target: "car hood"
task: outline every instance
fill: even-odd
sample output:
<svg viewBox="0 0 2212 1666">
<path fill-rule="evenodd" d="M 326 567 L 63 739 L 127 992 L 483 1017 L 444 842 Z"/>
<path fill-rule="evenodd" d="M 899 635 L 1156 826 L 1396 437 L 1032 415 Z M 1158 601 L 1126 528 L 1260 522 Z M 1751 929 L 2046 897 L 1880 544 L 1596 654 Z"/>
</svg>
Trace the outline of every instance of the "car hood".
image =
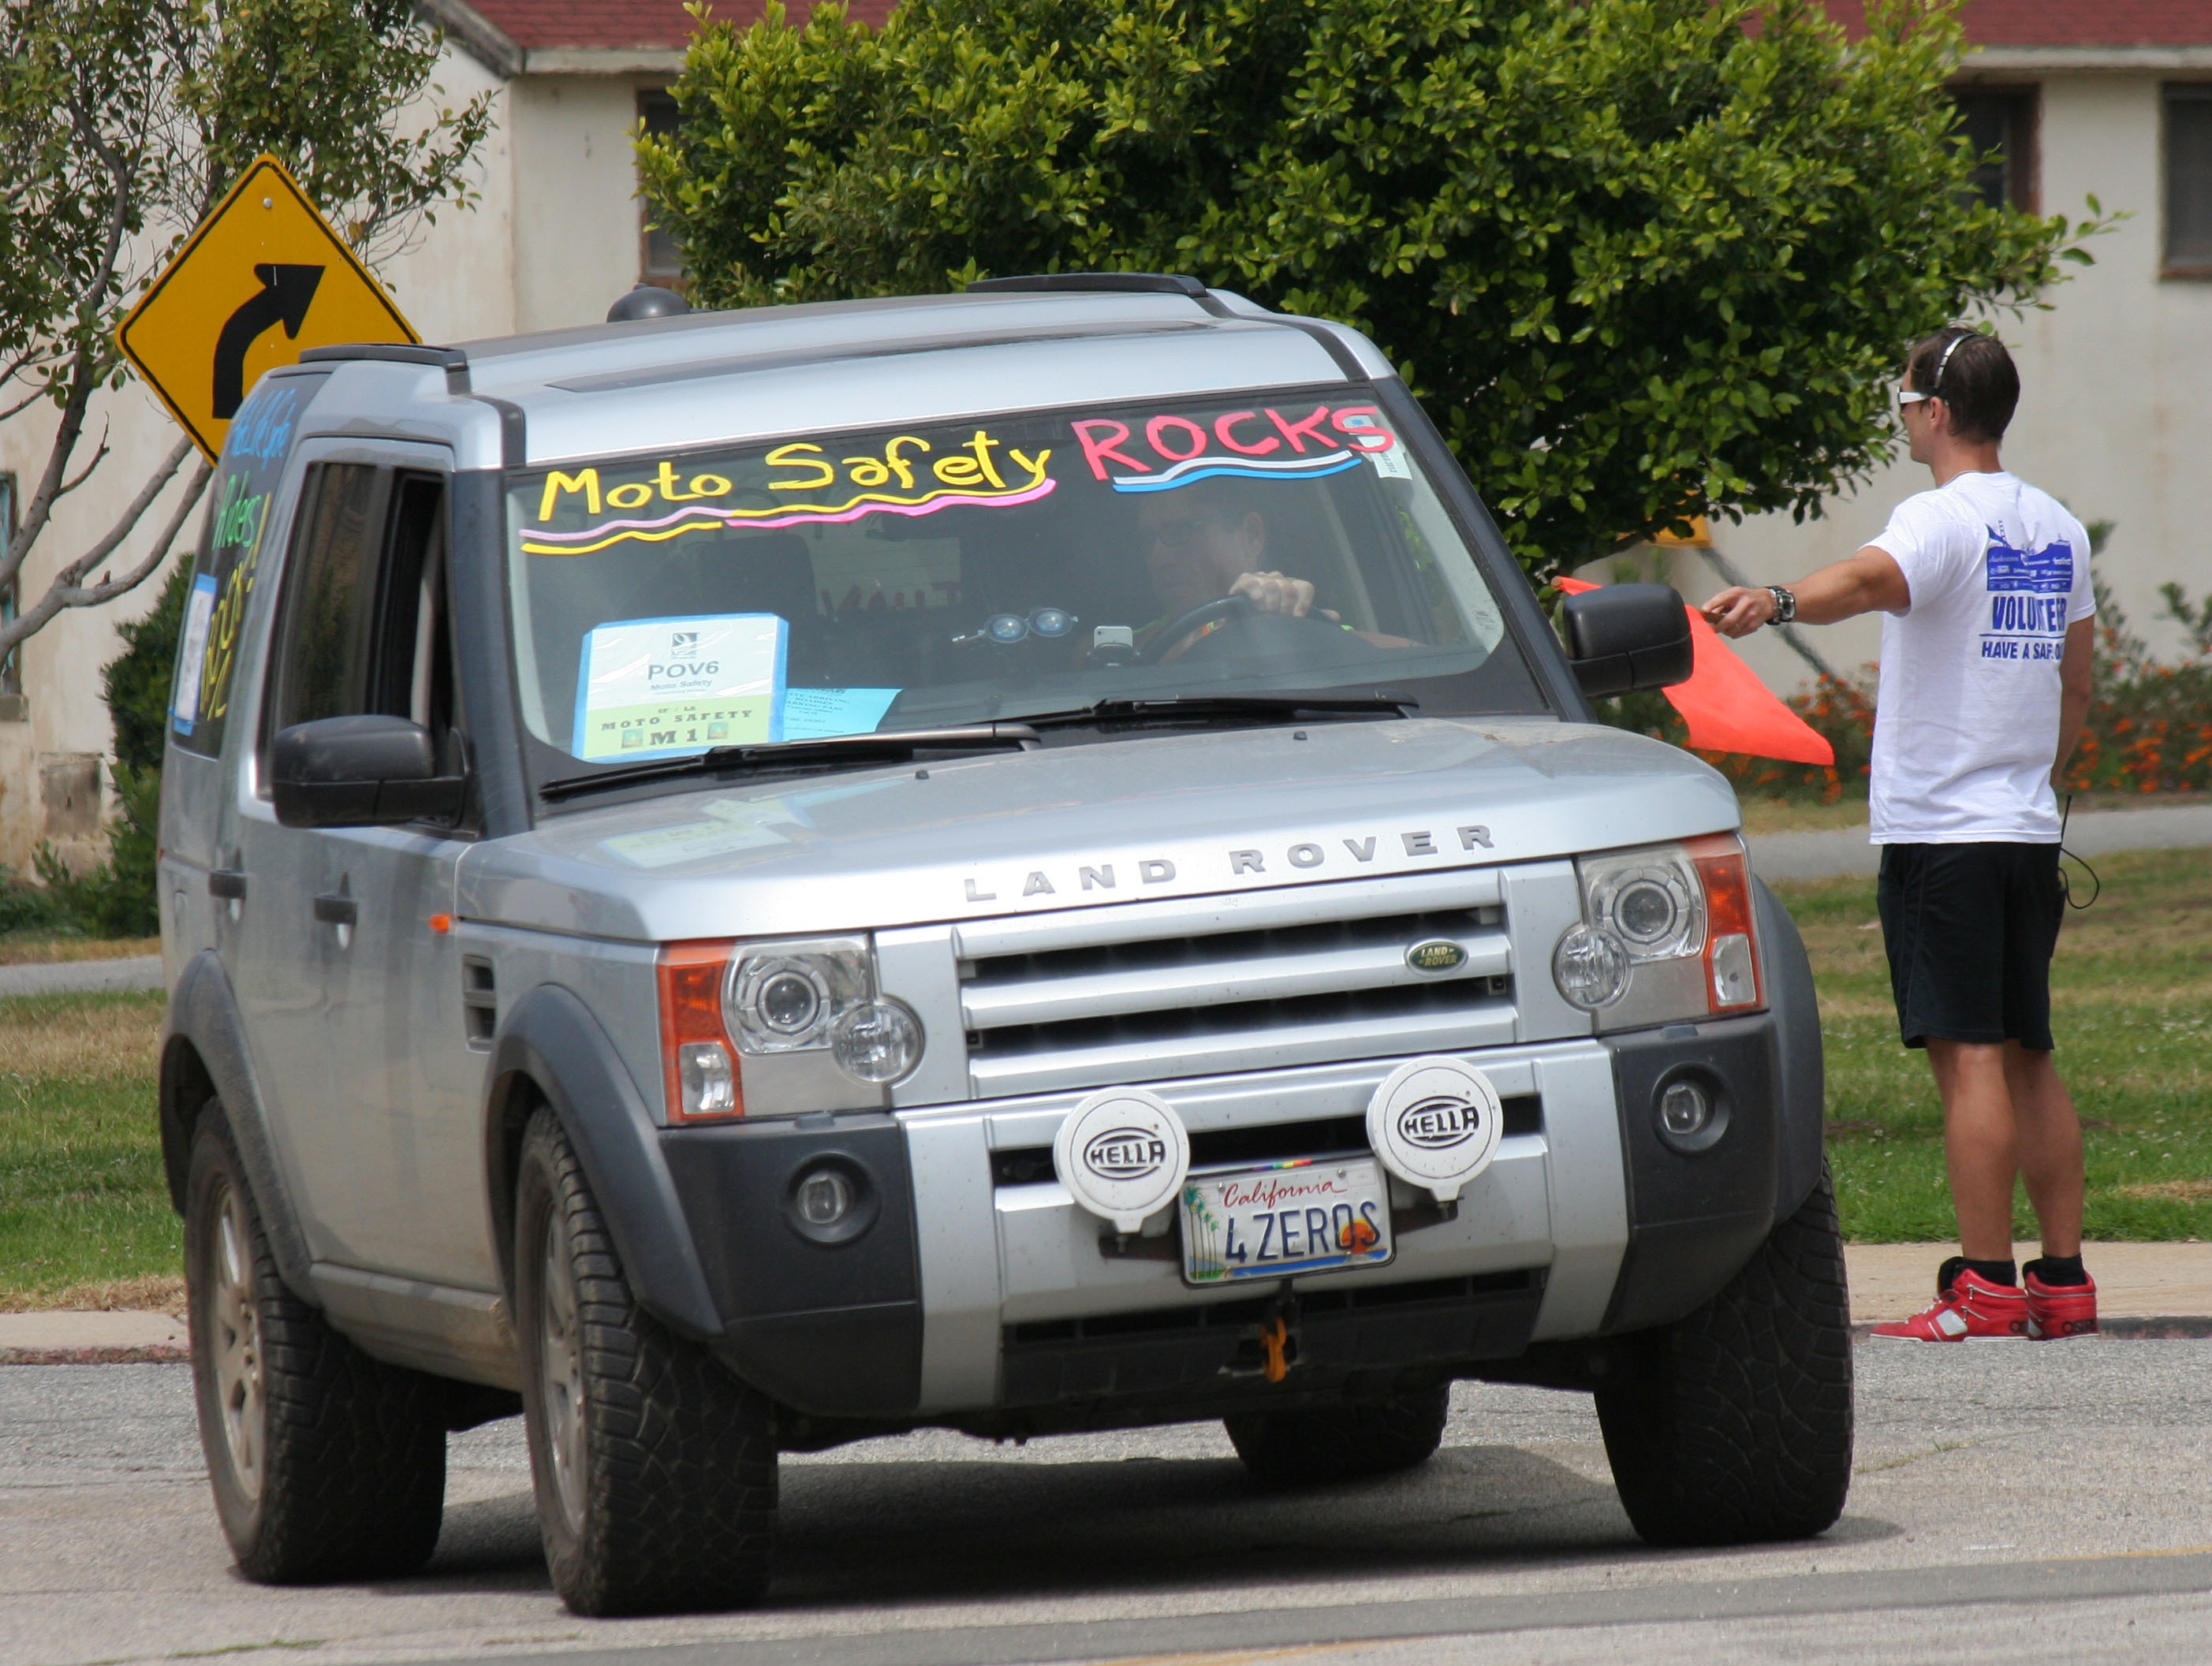
<svg viewBox="0 0 2212 1666">
<path fill-rule="evenodd" d="M 1547 858 L 1727 830 L 1740 824 L 1735 799 L 1722 776 L 1683 751 L 1621 730 L 1540 720 L 1415 719 L 1146 735 L 780 781 L 724 783 L 555 817 L 532 831 L 474 848 L 460 864 L 459 910 L 468 919 L 631 941 L 848 931 Z"/>
</svg>

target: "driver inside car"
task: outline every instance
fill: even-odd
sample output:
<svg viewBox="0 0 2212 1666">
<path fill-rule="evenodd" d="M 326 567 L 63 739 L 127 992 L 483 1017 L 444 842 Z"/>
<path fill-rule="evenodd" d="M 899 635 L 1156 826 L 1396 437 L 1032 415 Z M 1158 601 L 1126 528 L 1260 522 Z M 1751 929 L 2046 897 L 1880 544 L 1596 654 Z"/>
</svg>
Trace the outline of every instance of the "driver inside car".
<svg viewBox="0 0 2212 1666">
<path fill-rule="evenodd" d="M 1138 526 L 1153 589 L 1162 610 L 1158 619 L 1138 633 L 1138 646 L 1146 648 L 1162 628 L 1205 603 L 1231 595 L 1245 597 L 1259 611 L 1303 617 L 1313 611 L 1314 584 L 1263 568 L 1268 532 L 1266 518 L 1237 492 L 1219 483 L 1208 482 L 1176 490 L 1146 495 L 1138 505 Z M 1200 627 L 1158 656 L 1170 662 L 1223 623 L 1218 620 Z"/>
<path fill-rule="evenodd" d="M 1138 505 L 1138 526 L 1153 589 L 1162 610 L 1158 620 L 1137 632 L 1137 647 L 1148 649 L 1168 624 L 1210 601 L 1237 595 L 1249 602 L 1258 612 L 1340 623 L 1335 611 L 1315 608 L 1315 584 L 1266 567 L 1268 521 L 1243 493 L 1227 482 L 1203 482 L 1190 487 L 1146 495 Z M 1206 636 L 1223 628 L 1228 618 L 1218 617 L 1195 629 L 1157 655 L 1161 663 L 1175 661 Z M 1374 646 L 1395 648 L 1413 645 L 1403 638 L 1354 631 Z"/>
</svg>

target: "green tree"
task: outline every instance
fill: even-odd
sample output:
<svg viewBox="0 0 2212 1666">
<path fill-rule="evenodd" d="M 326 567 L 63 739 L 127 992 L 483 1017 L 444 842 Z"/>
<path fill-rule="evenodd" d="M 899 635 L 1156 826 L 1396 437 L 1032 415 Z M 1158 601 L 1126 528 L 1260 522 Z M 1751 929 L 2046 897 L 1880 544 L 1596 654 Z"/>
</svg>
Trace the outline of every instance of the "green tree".
<svg viewBox="0 0 2212 1666">
<path fill-rule="evenodd" d="M 95 395 L 125 384 L 113 331 L 128 307 L 255 155 L 276 153 L 372 264 L 397 252 L 442 204 L 467 202 L 465 167 L 489 126 L 489 98 L 424 110 L 441 41 L 408 0 L 0 0 L 0 423 L 23 418 L 42 406 L 53 435 L 14 538 L 0 556 L 0 591 L 16 581 L 64 496 L 88 487 L 115 511 L 106 531 L 67 556 L 42 594 L 22 596 L 19 617 L 0 624 L 0 661 L 64 610 L 99 605 L 132 590 L 160 567 L 204 488 L 209 471 L 199 465 L 172 492 L 191 448 L 181 439 L 144 480 L 114 478 L 105 428 L 94 420 Z M 117 557 L 143 526 L 153 530 L 123 562 Z"/>
<path fill-rule="evenodd" d="M 1946 82 L 1961 45 L 1949 4 L 1874 0 L 1869 38 L 1853 45 L 1808 0 L 908 0 L 875 32 L 826 3 L 794 30 L 776 7 L 749 30 L 703 21 L 677 87 L 678 131 L 637 142 L 649 202 L 686 249 L 696 299 L 724 306 L 942 290 L 984 275 L 1086 269 L 1187 271 L 1276 307 L 1345 319 L 1372 333 L 1438 420 L 1533 575 L 1542 576 L 1700 514 L 1816 513 L 1824 496 L 1867 478 L 1893 446 L 1887 392 L 1906 340 L 1962 313 L 2030 304 L 2095 225 L 1961 203 L 1975 156 L 1954 142 Z"/>
</svg>

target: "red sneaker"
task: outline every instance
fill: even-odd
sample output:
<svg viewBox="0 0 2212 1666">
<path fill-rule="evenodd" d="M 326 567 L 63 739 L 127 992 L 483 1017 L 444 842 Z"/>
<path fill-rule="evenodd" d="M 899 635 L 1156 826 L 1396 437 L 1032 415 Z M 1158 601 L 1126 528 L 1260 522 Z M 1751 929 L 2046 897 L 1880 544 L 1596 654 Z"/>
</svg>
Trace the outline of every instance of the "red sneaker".
<svg viewBox="0 0 2212 1666">
<path fill-rule="evenodd" d="M 2033 1272 L 2032 1263 L 2024 1280 L 2030 1335 L 2038 1340 L 2060 1340 L 2099 1333 L 2094 1280 L 2077 1286 L 2048 1286 Z"/>
<path fill-rule="evenodd" d="M 1991 1284 L 1971 1269 L 1961 1270 L 1934 1305 L 1910 1319 L 1876 1325 L 1870 1333 L 1876 1336 L 1935 1341 L 1960 1341 L 1973 1337 L 2025 1340 L 2034 1335 L 2030 1327 L 2028 1294 L 2020 1287 Z"/>
</svg>

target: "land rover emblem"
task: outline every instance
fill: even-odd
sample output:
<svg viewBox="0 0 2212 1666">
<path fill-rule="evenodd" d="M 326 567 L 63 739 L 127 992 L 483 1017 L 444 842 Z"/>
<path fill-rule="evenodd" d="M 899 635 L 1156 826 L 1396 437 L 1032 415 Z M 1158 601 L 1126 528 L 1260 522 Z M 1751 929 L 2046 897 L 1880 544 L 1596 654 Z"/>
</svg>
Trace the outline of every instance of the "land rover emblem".
<svg viewBox="0 0 2212 1666">
<path fill-rule="evenodd" d="M 1408 949 L 1406 957 L 1407 964 L 1416 972 L 1439 973 L 1455 970 L 1465 964 L 1468 957 L 1465 949 L 1456 942 L 1440 939 L 1422 941 Z"/>
<path fill-rule="evenodd" d="M 1168 1158 L 1168 1142 L 1149 1129 L 1121 1126 L 1096 1135 L 1085 1144 L 1082 1161 L 1091 1172 L 1109 1180 L 1125 1181 L 1140 1180 L 1156 1172 Z"/>
<path fill-rule="evenodd" d="M 1455 1095 L 1439 1095 L 1420 1099 L 1398 1113 L 1397 1125 L 1400 1134 L 1407 1143 L 1429 1150 L 1443 1150 L 1456 1146 L 1477 1136 L 1481 1130 L 1481 1111 L 1479 1106 Z"/>
</svg>

